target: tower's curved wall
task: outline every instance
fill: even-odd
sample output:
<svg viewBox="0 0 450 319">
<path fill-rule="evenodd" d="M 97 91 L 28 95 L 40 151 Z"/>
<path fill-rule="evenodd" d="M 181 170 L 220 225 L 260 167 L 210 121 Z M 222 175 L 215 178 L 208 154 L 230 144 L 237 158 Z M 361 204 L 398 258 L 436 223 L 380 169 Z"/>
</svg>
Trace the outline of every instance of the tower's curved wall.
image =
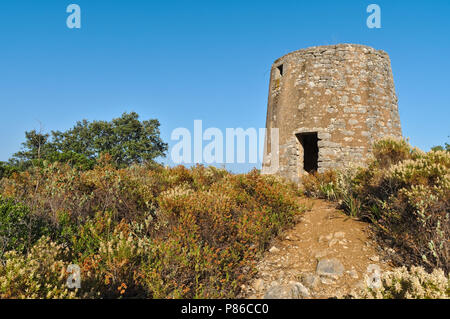
<svg viewBox="0 0 450 319">
<path fill-rule="evenodd" d="M 307 171 L 316 170 L 322 172 L 330 168 L 340 168 L 352 163 L 361 164 L 370 152 L 373 142 L 386 136 L 401 137 L 401 129 L 395 90 L 389 57 L 387 53 L 362 45 L 343 44 L 338 45 L 314 47 L 293 52 L 275 61 L 272 67 L 270 83 L 266 126 L 270 134 L 272 128 L 279 128 L 279 168 L 277 174 L 298 182 L 299 177 Z M 266 142 L 266 153 L 263 165 L 263 173 L 273 159 L 270 137 Z M 316 158 L 306 158 L 315 152 L 311 143 L 316 145 Z M 308 161 L 316 161 L 316 167 L 312 166 Z"/>
</svg>

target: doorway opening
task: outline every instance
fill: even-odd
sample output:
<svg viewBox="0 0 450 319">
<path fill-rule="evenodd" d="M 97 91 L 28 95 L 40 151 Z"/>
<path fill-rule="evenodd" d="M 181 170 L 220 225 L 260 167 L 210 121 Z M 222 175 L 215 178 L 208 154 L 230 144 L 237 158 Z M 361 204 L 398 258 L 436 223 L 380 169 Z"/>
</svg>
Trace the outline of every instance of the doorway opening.
<svg viewBox="0 0 450 319">
<path fill-rule="evenodd" d="M 318 160 L 319 154 L 318 141 L 319 141 L 317 132 L 310 133 L 304 133 L 296 134 L 296 136 L 301 145 L 303 149 L 303 168 L 305 172 L 312 173 L 317 172 L 318 168 Z"/>
</svg>

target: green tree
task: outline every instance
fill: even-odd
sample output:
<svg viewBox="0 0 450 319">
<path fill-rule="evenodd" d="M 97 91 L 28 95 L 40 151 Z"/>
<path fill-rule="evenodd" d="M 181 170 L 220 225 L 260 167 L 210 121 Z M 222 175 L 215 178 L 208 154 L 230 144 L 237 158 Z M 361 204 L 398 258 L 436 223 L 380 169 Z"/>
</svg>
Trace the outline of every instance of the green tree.
<svg viewBox="0 0 450 319">
<path fill-rule="evenodd" d="M 48 155 L 54 151 L 51 144 L 48 140 L 49 140 L 49 134 L 43 134 L 34 130 L 25 133 L 26 142 L 22 143 L 23 150 L 14 154 L 13 162 L 26 162 L 30 160 L 33 160 L 47 157 Z"/>
<path fill-rule="evenodd" d="M 23 144 L 23 150 L 15 154 L 12 162 L 22 167 L 31 165 L 34 161 L 48 160 L 52 162 L 57 161 L 70 163 L 81 168 L 87 169 L 93 166 L 97 158 L 102 154 L 106 153 L 110 154 L 116 166 L 121 167 L 136 163 L 153 162 L 158 157 L 164 156 L 168 148 L 166 143 L 160 138 L 159 121 L 155 119 L 140 121 L 137 112 L 123 114 L 120 118 L 116 118 L 109 122 L 105 121 L 96 121 L 90 122 L 86 120 L 80 121 L 72 128 L 66 131 L 52 131 L 51 136 L 34 131 L 26 132 L 26 140 Z"/>
<path fill-rule="evenodd" d="M 444 150 L 448 152 L 450 152 L 450 144 L 446 143 L 445 142 L 445 147 L 443 146 L 436 146 L 431 148 L 432 151 L 444 151 Z"/>
</svg>

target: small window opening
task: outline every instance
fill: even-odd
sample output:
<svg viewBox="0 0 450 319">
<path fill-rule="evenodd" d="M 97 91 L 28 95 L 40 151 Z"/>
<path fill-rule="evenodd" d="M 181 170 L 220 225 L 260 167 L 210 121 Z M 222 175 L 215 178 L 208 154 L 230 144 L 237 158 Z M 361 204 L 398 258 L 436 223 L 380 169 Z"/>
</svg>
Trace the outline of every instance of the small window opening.
<svg viewBox="0 0 450 319">
<path fill-rule="evenodd" d="M 317 131 L 312 133 L 302 133 L 296 135 L 298 140 L 303 148 L 303 168 L 306 172 L 311 173 L 317 172 L 318 168 L 318 157 L 319 153 L 318 142 L 319 141 Z"/>
<path fill-rule="evenodd" d="M 282 64 L 277 67 L 279 76 L 282 77 L 283 75 L 283 64 Z"/>
<path fill-rule="evenodd" d="M 276 67 L 274 71 L 275 75 L 274 78 L 274 89 L 277 90 L 280 88 L 281 80 L 281 79 L 283 75 L 283 65 L 280 65 Z"/>
</svg>

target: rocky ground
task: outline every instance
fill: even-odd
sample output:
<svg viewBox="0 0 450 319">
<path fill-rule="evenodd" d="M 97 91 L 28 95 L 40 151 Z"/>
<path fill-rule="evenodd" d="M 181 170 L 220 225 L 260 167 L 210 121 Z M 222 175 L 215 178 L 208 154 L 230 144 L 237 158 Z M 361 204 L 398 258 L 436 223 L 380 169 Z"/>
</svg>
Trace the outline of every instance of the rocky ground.
<svg viewBox="0 0 450 319">
<path fill-rule="evenodd" d="M 372 280 L 376 280 L 376 269 L 383 271 L 392 269 L 392 265 L 389 259 L 389 254 L 396 254 L 388 249 L 381 249 L 370 237 L 369 224 L 348 217 L 342 212 L 336 209 L 334 204 L 325 201 L 307 199 L 305 203 L 310 209 L 301 216 L 293 228 L 285 232 L 273 242 L 272 247 L 264 256 L 257 266 L 258 274 L 249 284 L 242 287 L 242 298 L 257 299 L 261 298 L 272 299 L 323 298 L 343 298 L 356 295 L 358 290 Z"/>
</svg>

